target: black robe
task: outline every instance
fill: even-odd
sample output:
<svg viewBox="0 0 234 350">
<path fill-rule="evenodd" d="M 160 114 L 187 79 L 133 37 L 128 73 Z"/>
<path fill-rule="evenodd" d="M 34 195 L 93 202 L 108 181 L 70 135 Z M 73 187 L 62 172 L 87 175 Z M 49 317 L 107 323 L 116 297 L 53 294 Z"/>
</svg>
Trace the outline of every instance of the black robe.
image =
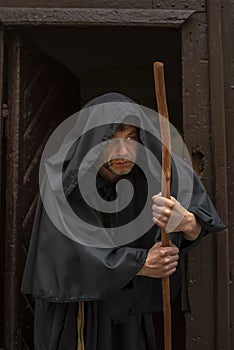
<svg viewBox="0 0 234 350">
<path fill-rule="evenodd" d="M 30 248 L 26 264 L 22 287 L 23 293 L 32 293 L 36 299 L 35 316 L 35 349 L 47 350 L 77 349 L 77 316 L 79 301 L 85 301 L 85 350 L 137 350 L 156 349 L 152 317 L 152 313 L 162 310 L 161 280 L 136 275 L 144 264 L 148 251 L 156 241 L 160 241 L 160 229 L 152 224 L 149 229 L 136 239 L 124 244 L 118 244 L 118 234 L 115 238 L 113 247 L 95 247 L 79 243 L 63 235 L 51 221 L 40 199 L 35 218 Z M 145 217 L 146 222 L 151 222 L 151 203 L 148 196 L 148 188 L 146 176 L 139 166 L 135 165 L 130 174 L 121 176 L 132 183 L 134 190 L 133 198 L 126 208 L 111 214 L 90 208 L 82 197 L 76 175 L 84 154 L 96 144 L 111 137 L 120 123 L 129 115 L 137 116 L 141 144 L 150 149 L 161 163 L 161 142 L 142 127 L 141 123 L 144 113 L 137 107 L 122 108 L 117 106 L 114 114 L 122 116 L 108 125 L 100 125 L 85 133 L 73 144 L 66 157 L 63 169 L 63 189 L 73 212 L 83 220 L 89 222 L 98 227 L 110 228 L 120 226 L 133 219 L 148 205 Z M 192 176 L 193 184 L 191 197 L 187 209 L 193 212 L 203 229 L 198 238 L 192 242 L 185 240 L 182 232 L 171 233 L 170 237 L 180 250 L 180 262 L 185 254 L 209 232 L 221 231 L 224 227 L 199 179 L 186 163 L 174 155 L 172 163 L 171 195 L 178 199 L 178 188 L 182 176 L 184 185 L 180 191 L 185 199 L 187 195 L 187 178 Z M 98 174 L 96 184 L 99 193 L 106 203 L 116 199 L 116 185 L 103 178 Z M 174 300 L 180 287 L 181 279 L 181 264 L 171 278 L 171 299 Z M 91 105 L 104 104 L 111 101 L 120 102 L 130 102 L 120 94 L 108 94 L 95 100 Z M 157 173 L 149 171 L 150 182 L 155 180 L 155 189 L 150 195 L 157 194 L 160 190 L 160 179 Z M 85 113 L 85 124 L 82 119 L 80 124 L 84 129 L 94 116 L 88 109 Z M 148 168 L 153 169 L 149 159 L 141 155 L 141 160 Z M 62 160 L 59 156 L 51 161 L 52 169 Z M 85 167 L 85 171 L 92 171 L 94 163 Z M 118 203 L 120 203 L 124 193 L 119 193 Z M 96 112 L 96 119 L 100 117 Z"/>
</svg>

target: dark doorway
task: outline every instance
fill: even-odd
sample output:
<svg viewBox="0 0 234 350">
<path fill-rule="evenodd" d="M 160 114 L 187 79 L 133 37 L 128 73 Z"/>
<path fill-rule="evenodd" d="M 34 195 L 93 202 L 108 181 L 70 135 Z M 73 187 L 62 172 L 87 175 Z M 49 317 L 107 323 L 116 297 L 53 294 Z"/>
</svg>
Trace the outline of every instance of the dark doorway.
<svg viewBox="0 0 234 350">
<path fill-rule="evenodd" d="M 59 113 L 55 107 L 56 100 L 51 104 L 50 122 L 49 127 L 51 131 L 54 126 L 92 98 L 105 92 L 116 91 L 127 95 L 138 103 L 156 109 L 152 68 L 153 61 L 161 61 L 165 63 L 165 67 L 169 112 L 171 121 L 178 130 L 182 133 L 183 128 L 181 80 L 181 39 L 179 30 L 168 30 L 149 28 L 108 28 L 91 28 L 33 28 L 18 31 L 17 36 L 30 43 L 24 47 L 9 41 L 10 56 L 15 55 L 15 59 L 20 56 L 24 63 L 20 72 L 29 79 L 38 73 L 37 62 L 48 61 L 47 73 L 52 66 L 56 67 L 53 74 L 57 75 L 60 99 L 66 101 Z M 23 236 L 25 240 L 22 245 L 27 248 L 35 205 L 35 196 L 37 191 L 38 173 L 37 168 L 33 166 L 33 172 L 30 173 L 29 183 L 24 184 L 24 191 L 30 191 L 29 202 L 20 207 L 19 202 L 23 203 L 23 191 L 19 192 L 17 200 L 18 222 L 26 222 L 27 226 Z M 47 131 L 47 122 L 42 114 L 35 121 L 35 127 L 41 132 L 35 132 L 29 141 L 28 148 L 26 142 L 19 147 L 27 161 L 31 164 L 30 158 L 33 152 L 32 147 L 42 147 L 46 136 L 42 129 Z M 32 349 L 32 325 L 27 315 L 32 315 L 32 305 L 31 300 L 25 299 L 23 304 L 26 311 L 24 317 L 18 320 L 18 326 L 26 336 L 23 345 L 18 338 L 15 349 L 28 348 Z M 185 330 L 183 314 L 178 309 L 179 299 L 175 305 L 176 315 L 174 323 L 179 334 L 174 349 L 184 350 L 184 336 Z M 32 94 L 34 97 L 26 101 L 30 103 L 30 110 L 36 113 L 40 104 L 40 96 L 43 96 L 43 89 L 47 88 L 42 79 L 38 88 L 39 94 Z M 19 97 L 25 101 L 25 87 L 23 80 L 16 83 L 12 74 L 9 79 L 10 89 L 19 88 Z M 25 127 L 29 126 L 31 122 L 27 118 L 29 104 L 25 104 L 25 109 L 19 111 L 19 118 L 26 118 L 26 124 L 19 125 L 19 129 L 27 134 Z M 27 176 L 20 170 L 16 180 L 20 184 Z M 21 280 L 22 269 L 15 269 L 19 281 Z M 62 87 L 63 81 L 68 77 L 64 92 Z M 22 262 L 20 251 L 16 257 Z M 13 100 L 16 96 L 8 96 L 8 99 Z M 20 298 L 20 294 L 16 293 L 16 298 Z M 40 49 L 31 49 L 36 46 Z M 48 89 L 52 83 L 49 81 Z M 13 62 L 9 62 L 12 68 Z M 20 48 L 21 52 L 16 52 Z M 70 95 L 71 99 L 66 95 Z M 19 283 L 15 287 L 19 287 Z M 14 322 L 13 318 L 10 322 Z"/>
<path fill-rule="evenodd" d="M 149 107 L 155 109 L 154 85 L 153 80 L 152 66 L 153 62 L 157 60 L 165 63 L 165 69 L 170 117 L 173 124 L 182 132 L 182 105 L 181 82 L 181 35 L 180 30 L 164 30 L 149 28 L 130 28 L 96 27 L 98 28 L 56 29 L 31 29 L 23 32 L 22 34 L 50 55 L 63 64 L 79 77 L 81 90 L 80 93 L 81 101 L 81 105 L 93 98 L 106 92 L 115 91 L 128 95 L 139 103 Z"/>
</svg>

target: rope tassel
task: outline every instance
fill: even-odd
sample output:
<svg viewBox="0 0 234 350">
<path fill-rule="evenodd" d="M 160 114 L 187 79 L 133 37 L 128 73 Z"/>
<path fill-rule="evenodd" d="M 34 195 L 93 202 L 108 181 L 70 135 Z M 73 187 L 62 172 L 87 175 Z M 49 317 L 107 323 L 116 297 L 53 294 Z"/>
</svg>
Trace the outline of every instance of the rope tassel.
<svg viewBox="0 0 234 350">
<path fill-rule="evenodd" d="M 79 302 L 78 308 L 77 323 L 78 339 L 77 346 L 77 350 L 85 350 L 84 343 L 84 302 L 82 301 L 83 302 Z"/>
</svg>

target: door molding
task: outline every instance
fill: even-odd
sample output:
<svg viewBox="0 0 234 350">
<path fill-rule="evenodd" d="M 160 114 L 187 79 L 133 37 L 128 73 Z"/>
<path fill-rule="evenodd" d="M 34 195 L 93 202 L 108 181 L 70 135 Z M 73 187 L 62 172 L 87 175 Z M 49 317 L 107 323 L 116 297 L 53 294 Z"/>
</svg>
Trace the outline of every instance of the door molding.
<svg viewBox="0 0 234 350">
<path fill-rule="evenodd" d="M 161 27 L 178 28 L 196 11 L 190 10 L 169 10 L 147 9 L 111 9 L 65 8 L 6 8 L 2 7 L 0 13 L 0 22 L 6 26 L 55 26 L 101 26 L 128 26 Z"/>
<path fill-rule="evenodd" d="M 212 146 L 214 163 L 215 183 L 215 202 L 218 211 L 228 228 L 228 199 L 227 176 L 226 132 L 225 105 L 224 80 L 222 29 L 222 12 L 221 5 L 219 0 L 207 0 L 208 27 L 209 56 L 210 68 L 210 92 L 211 114 Z M 217 317 L 216 321 L 217 341 L 217 348 L 230 350 L 230 342 L 231 318 L 230 312 L 231 308 L 230 281 L 230 260 L 229 249 L 230 243 L 229 230 L 225 229 L 222 233 L 216 236 L 216 244 L 217 260 L 216 265 L 217 291 Z"/>
</svg>

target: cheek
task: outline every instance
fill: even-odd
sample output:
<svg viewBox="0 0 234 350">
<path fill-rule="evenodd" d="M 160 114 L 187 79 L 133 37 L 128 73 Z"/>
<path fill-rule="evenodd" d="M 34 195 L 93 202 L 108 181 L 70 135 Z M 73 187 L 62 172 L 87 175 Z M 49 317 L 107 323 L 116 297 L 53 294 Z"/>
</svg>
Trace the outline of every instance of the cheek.
<svg viewBox="0 0 234 350">
<path fill-rule="evenodd" d="M 137 146 L 136 146 L 131 149 L 130 153 L 135 159 L 137 155 Z"/>
<path fill-rule="evenodd" d="M 113 159 L 113 152 L 108 150 L 104 150 L 102 154 L 102 161 L 104 162 L 108 162 L 112 157 Z"/>
</svg>

